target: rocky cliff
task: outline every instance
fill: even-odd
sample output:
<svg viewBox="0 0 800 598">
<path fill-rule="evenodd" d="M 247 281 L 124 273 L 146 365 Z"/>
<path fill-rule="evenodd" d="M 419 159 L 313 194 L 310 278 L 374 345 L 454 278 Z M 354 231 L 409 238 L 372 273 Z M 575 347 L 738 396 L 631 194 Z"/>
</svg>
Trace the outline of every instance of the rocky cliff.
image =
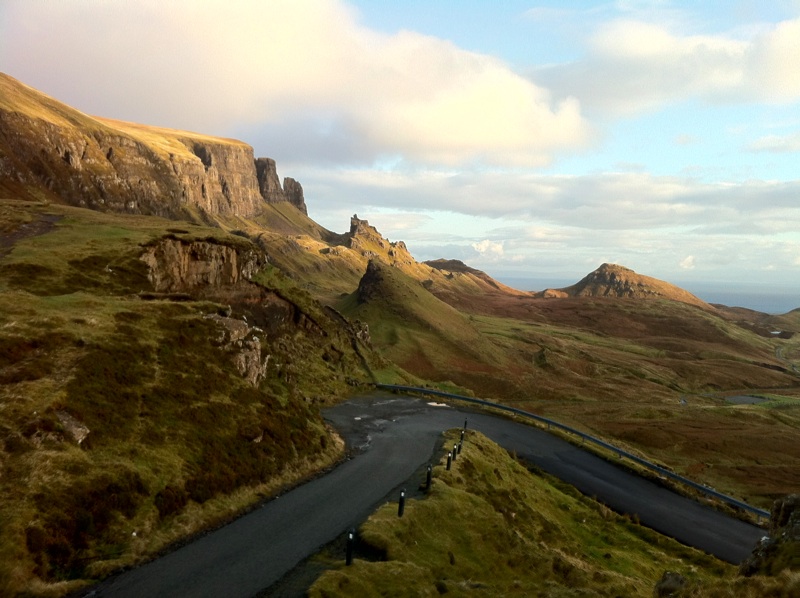
<svg viewBox="0 0 800 598">
<path fill-rule="evenodd" d="M 355 214 L 351 217 L 350 230 L 347 239 L 346 246 L 369 259 L 380 256 L 389 264 L 401 266 L 416 265 L 416 260 L 412 257 L 403 241 L 391 242 L 383 238 L 379 231 L 366 220 L 361 219 Z"/>
<path fill-rule="evenodd" d="M 258 182 L 261 195 L 268 203 L 273 203 L 288 202 L 307 215 L 307 208 L 305 204 L 302 186 L 294 179 L 285 176 L 282 188 L 277 173 L 276 164 L 274 160 L 270 158 L 257 158 L 255 162 Z"/>
<path fill-rule="evenodd" d="M 44 199 L 99 210 L 201 220 L 222 216 L 252 217 L 259 213 L 265 202 L 287 201 L 306 213 L 302 188 L 295 180 L 286 178 L 281 189 L 273 159 L 255 159 L 252 147 L 238 141 L 87 116 L 0 72 L 0 191 L 17 197 Z"/>
</svg>

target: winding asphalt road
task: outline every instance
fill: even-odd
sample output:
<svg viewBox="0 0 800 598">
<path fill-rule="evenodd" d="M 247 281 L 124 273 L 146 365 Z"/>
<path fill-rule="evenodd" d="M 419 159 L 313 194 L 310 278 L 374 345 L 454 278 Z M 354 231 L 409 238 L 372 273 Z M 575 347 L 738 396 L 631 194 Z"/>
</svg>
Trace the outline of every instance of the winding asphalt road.
<svg viewBox="0 0 800 598">
<path fill-rule="evenodd" d="M 544 431 L 502 418 L 452 407 L 435 406 L 422 400 L 383 393 L 375 393 L 348 401 L 326 411 L 324 417 L 338 429 L 355 455 L 327 474 L 305 484 L 229 524 L 165 556 L 106 581 L 87 592 L 85 596 L 122 598 L 157 597 L 252 597 L 272 585 L 304 559 L 348 529 L 361 523 L 390 493 L 406 481 L 437 452 L 443 430 L 462 426 L 468 417 L 469 428 L 480 431 L 500 445 L 621 512 L 637 514 L 641 523 L 735 564 L 744 560 L 764 532 L 760 528 L 738 521 L 648 481 Z"/>
</svg>

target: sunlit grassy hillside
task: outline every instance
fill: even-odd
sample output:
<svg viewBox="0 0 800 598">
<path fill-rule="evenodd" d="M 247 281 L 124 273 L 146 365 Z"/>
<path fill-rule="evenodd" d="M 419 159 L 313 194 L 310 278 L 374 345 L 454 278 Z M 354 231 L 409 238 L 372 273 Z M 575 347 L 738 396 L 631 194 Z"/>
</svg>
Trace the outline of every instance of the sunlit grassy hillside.
<svg viewBox="0 0 800 598">
<path fill-rule="evenodd" d="M 793 363 L 800 334 L 782 339 L 730 320 L 713 310 L 665 299 L 583 298 L 546 299 L 496 294 L 463 294 L 451 305 L 429 290 L 426 284 L 374 259 L 356 290 L 335 304 L 346 314 L 369 323 L 374 345 L 406 370 L 434 382 L 452 384 L 470 392 L 560 420 L 655 459 L 696 480 L 767 508 L 773 500 L 800 486 L 800 381 Z M 786 399 L 753 405 L 728 403 L 725 396 L 769 392 Z M 791 318 L 782 319 L 787 330 L 794 330 Z"/>
<path fill-rule="evenodd" d="M 356 560 L 353 565 L 326 572 L 310 590 L 313 597 L 354 596 L 435 596 L 443 594 L 465 596 L 601 596 L 650 597 L 665 571 L 679 572 L 688 583 L 682 596 L 717 596 L 736 597 L 789 596 L 800 590 L 799 575 L 787 573 L 778 578 L 739 578 L 734 567 L 647 529 L 576 493 L 572 488 L 537 472 L 531 472 L 479 433 L 469 431 L 461 454 L 448 472 L 441 462 L 434 470 L 434 484 L 428 497 L 407 501 L 402 519 L 398 517 L 398 503 L 389 503 L 377 511 L 358 531 L 359 541 L 373 548 L 370 552 L 384 559 L 376 561 Z M 442 446 L 452 446 L 458 435 L 450 432 Z"/>
</svg>

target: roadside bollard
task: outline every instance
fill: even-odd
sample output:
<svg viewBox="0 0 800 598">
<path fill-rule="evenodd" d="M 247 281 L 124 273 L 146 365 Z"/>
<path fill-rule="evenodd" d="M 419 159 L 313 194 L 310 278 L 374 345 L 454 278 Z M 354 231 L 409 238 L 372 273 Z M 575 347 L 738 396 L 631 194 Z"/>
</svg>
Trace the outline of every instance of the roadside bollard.
<svg viewBox="0 0 800 598">
<path fill-rule="evenodd" d="M 427 467 L 426 482 L 426 492 L 429 492 L 431 488 L 432 480 L 432 466 L 430 463 Z"/>
<path fill-rule="evenodd" d="M 462 442 L 459 442 L 458 445 L 458 454 L 461 454 L 462 450 Z"/>
<path fill-rule="evenodd" d="M 350 566 L 352 564 L 353 556 L 353 552 L 355 537 L 355 530 L 351 529 L 348 534 L 346 550 L 346 566 Z"/>
<path fill-rule="evenodd" d="M 464 423 L 464 428 L 463 428 L 466 432 L 467 426 L 467 419 L 466 417 Z"/>
<path fill-rule="evenodd" d="M 451 470 L 452 457 L 452 453 L 450 452 L 448 452 L 448 456 L 447 461 L 446 470 L 449 471 Z"/>
<path fill-rule="evenodd" d="M 457 458 L 457 454 L 458 446 L 455 444 L 454 443 L 452 453 L 453 457 L 453 461 L 455 461 Z"/>
<path fill-rule="evenodd" d="M 404 488 L 401 492 L 398 507 L 398 517 L 402 517 L 404 513 L 405 499 L 405 490 Z"/>
<path fill-rule="evenodd" d="M 465 430 L 462 430 L 460 434 L 460 442 L 464 443 L 463 442 L 465 437 Z"/>
</svg>

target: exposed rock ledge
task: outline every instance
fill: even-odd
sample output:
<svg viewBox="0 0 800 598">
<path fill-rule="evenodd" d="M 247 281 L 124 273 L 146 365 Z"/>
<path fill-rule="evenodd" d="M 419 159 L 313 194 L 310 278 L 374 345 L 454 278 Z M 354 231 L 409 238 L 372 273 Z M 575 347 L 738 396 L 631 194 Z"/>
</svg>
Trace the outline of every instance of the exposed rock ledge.
<svg viewBox="0 0 800 598">
<path fill-rule="evenodd" d="M 262 356 L 262 339 L 258 336 L 262 331 L 256 327 L 249 326 L 245 321 L 216 314 L 212 314 L 205 317 L 212 320 L 221 327 L 222 332 L 217 341 L 224 349 L 232 353 L 232 360 L 240 375 L 253 385 L 257 387 L 267 375 L 271 355 Z"/>
<path fill-rule="evenodd" d="M 156 292 L 169 293 L 191 292 L 208 287 L 216 287 L 233 285 L 243 280 L 249 280 L 265 263 L 264 255 L 254 249 L 242 250 L 226 245 L 207 241 L 185 241 L 175 238 L 165 238 L 146 248 L 140 259 L 148 265 L 149 269 L 148 277 Z"/>
</svg>

